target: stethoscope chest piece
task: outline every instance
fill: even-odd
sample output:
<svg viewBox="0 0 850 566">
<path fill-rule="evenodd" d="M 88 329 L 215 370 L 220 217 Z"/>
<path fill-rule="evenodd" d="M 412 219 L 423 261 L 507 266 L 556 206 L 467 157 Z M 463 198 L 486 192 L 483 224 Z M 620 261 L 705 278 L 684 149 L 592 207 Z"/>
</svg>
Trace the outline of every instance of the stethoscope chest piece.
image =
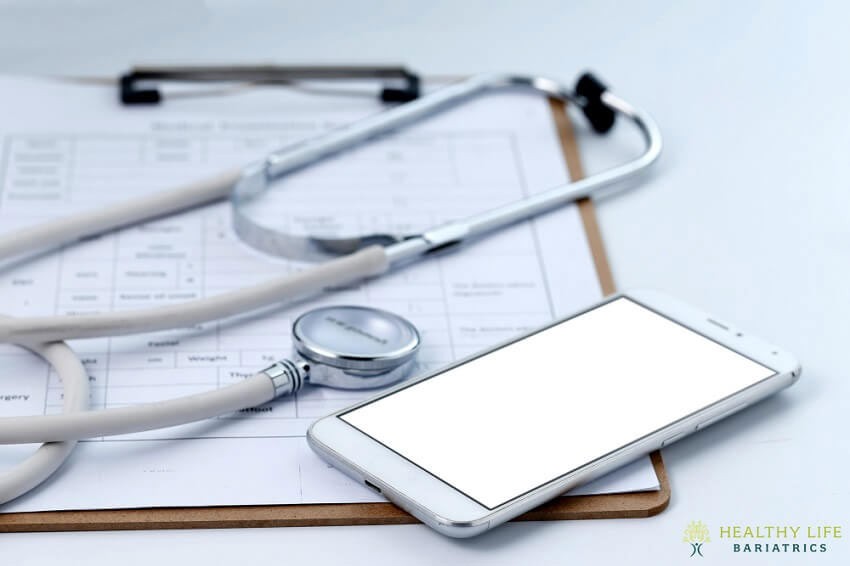
<svg viewBox="0 0 850 566">
<path fill-rule="evenodd" d="M 292 331 L 293 342 L 296 355 L 309 365 L 308 380 L 311 384 L 344 389 L 363 389 L 381 387 L 403 379 L 411 373 L 421 341 L 416 326 L 404 318 L 383 310 L 361 306 L 328 306 L 309 311 L 296 319 Z"/>
</svg>

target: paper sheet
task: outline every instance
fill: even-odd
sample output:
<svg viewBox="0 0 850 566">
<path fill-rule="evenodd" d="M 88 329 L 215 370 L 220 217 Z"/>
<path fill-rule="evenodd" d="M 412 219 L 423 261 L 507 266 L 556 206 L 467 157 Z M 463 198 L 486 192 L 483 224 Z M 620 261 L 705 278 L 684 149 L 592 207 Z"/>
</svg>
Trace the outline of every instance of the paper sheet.
<svg viewBox="0 0 850 566">
<path fill-rule="evenodd" d="M 599 299 L 601 293 L 577 208 L 569 207 L 501 232 L 455 253 L 426 260 L 376 280 L 336 290 L 310 302 L 168 332 L 71 342 L 90 372 L 92 408 L 116 407 L 204 391 L 240 380 L 290 352 L 290 323 L 298 314 L 319 304 L 368 303 L 409 317 L 422 330 L 421 370 L 438 367 Z M 267 89 L 219 99 L 172 101 L 161 107 L 122 109 L 110 87 L 63 84 L 44 80 L 0 78 L 0 228 L 4 231 L 160 189 L 259 158 L 268 150 L 382 109 L 367 98 L 326 98 Z M 269 209 L 293 230 L 308 227 L 346 231 L 377 227 L 414 229 L 510 201 L 567 180 L 548 104 L 535 96 L 507 93 L 487 97 L 287 178 L 269 199 Z M 4 507 L 2 511 L 374 501 L 382 498 L 326 466 L 309 450 L 303 436 L 314 419 L 371 394 L 314 388 L 259 408 L 186 426 L 82 442 L 67 465 L 42 487 Z M 298 268 L 294 262 L 267 257 L 241 244 L 231 230 L 228 204 L 222 203 L 116 232 L 45 255 L 0 265 L 0 312 L 16 316 L 78 313 L 137 308 L 213 295 Z M 61 383 L 45 364 L 14 346 L 1 345 L 0 416 L 59 412 L 62 398 Z M 584 493 L 658 489 L 648 457 L 580 490 Z M 0 447 L 0 469 L 10 466 L 34 447 Z"/>
</svg>

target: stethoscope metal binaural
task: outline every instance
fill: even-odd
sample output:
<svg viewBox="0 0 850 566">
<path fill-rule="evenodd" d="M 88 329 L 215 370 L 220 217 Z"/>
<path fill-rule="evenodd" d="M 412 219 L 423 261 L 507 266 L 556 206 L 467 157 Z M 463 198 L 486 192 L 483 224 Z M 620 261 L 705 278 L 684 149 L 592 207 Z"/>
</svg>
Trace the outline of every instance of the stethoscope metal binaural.
<svg viewBox="0 0 850 566">
<path fill-rule="evenodd" d="M 449 85 L 421 98 L 268 155 L 264 160 L 199 182 L 12 233 L 0 238 L 0 259 L 43 250 L 131 224 L 223 199 L 231 198 L 235 231 L 244 242 L 267 253 L 299 259 L 328 260 L 304 271 L 212 297 L 136 311 L 60 317 L 0 318 L 0 341 L 19 344 L 42 356 L 58 371 L 64 390 L 62 414 L 0 418 L 0 444 L 44 443 L 34 454 L 11 470 L 0 472 L 0 504 L 27 492 L 49 477 L 65 460 L 79 439 L 128 433 L 183 424 L 258 405 L 298 390 L 305 382 L 343 388 L 372 388 L 403 379 L 410 371 L 420 340 L 415 328 L 397 315 L 363 307 L 334 307 L 305 314 L 294 323 L 295 357 L 280 361 L 240 383 L 205 393 L 156 403 L 88 412 L 88 380 L 83 364 L 63 340 L 129 334 L 185 327 L 316 294 L 325 288 L 375 276 L 435 252 L 601 192 L 647 169 L 661 153 L 661 135 L 651 117 L 610 92 L 591 75 L 582 75 L 573 91 L 545 78 L 508 75 L 482 75 Z M 597 133 L 607 133 L 618 115 L 632 122 L 641 133 L 646 147 L 638 157 L 611 169 L 460 220 L 451 221 L 416 234 L 369 234 L 344 238 L 287 234 L 254 221 L 243 208 L 262 195 L 273 180 L 479 94 L 501 88 L 524 88 L 577 105 Z"/>
</svg>

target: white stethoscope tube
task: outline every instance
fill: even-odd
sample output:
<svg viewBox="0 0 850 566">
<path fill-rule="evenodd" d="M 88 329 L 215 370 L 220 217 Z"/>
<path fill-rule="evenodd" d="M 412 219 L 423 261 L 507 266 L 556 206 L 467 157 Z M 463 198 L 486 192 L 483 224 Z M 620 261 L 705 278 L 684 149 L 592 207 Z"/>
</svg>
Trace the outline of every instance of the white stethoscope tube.
<svg viewBox="0 0 850 566">
<path fill-rule="evenodd" d="M 41 355 L 56 368 L 65 389 L 65 404 L 61 415 L 0 418 L 0 444 L 46 442 L 32 457 L 0 476 L 0 503 L 18 496 L 42 482 L 65 460 L 78 439 L 127 433 L 187 423 L 257 405 L 300 388 L 290 376 L 270 373 L 271 367 L 238 384 L 207 393 L 147 405 L 87 412 L 87 378 L 79 360 L 61 340 L 137 333 L 188 326 L 319 293 L 325 288 L 383 274 L 389 268 L 553 209 L 635 176 L 653 163 L 661 152 L 661 136 L 652 118 L 602 88 L 591 87 L 584 95 L 576 94 L 547 79 L 509 76 L 481 76 L 453 85 L 399 107 L 270 155 L 264 162 L 161 193 L 60 220 L 0 237 L 0 259 L 68 243 L 77 239 L 226 198 L 239 183 L 265 181 L 310 164 L 391 129 L 395 129 L 483 91 L 508 86 L 522 86 L 579 105 L 593 122 L 600 112 L 613 112 L 633 122 L 644 136 L 645 150 L 638 158 L 604 172 L 460 221 L 455 221 L 385 246 L 373 245 L 290 276 L 276 278 L 237 291 L 174 305 L 135 311 L 64 317 L 0 318 L 0 341 L 22 345 Z"/>
<path fill-rule="evenodd" d="M 33 489 L 50 476 L 69 456 L 77 443 L 77 437 L 64 442 L 52 442 L 43 444 L 30 456 L 9 470 L 0 471 L 0 504 L 13 499 Z M 27 348 L 47 361 L 55 368 L 61 368 L 59 372 L 65 392 L 62 410 L 65 415 L 86 411 L 89 404 L 88 375 L 82 363 L 75 353 L 62 341 L 46 344 L 35 344 Z M 7 419 L 8 422 L 15 419 Z"/>
<path fill-rule="evenodd" d="M 133 311 L 121 311 L 90 315 L 14 318 L 0 320 L 0 342 L 27 343 L 59 340 L 123 335 L 186 327 L 201 323 L 251 311 L 263 307 L 320 293 L 325 287 L 350 283 L 365 278 L 382 274 L 389 266 L 386 249 L 378 246 L 372 246 L 343 257 L 337 258 L 294 274 L 275 278 L 259 284 L 209 297 L 176 304 Z"/>
</svg>

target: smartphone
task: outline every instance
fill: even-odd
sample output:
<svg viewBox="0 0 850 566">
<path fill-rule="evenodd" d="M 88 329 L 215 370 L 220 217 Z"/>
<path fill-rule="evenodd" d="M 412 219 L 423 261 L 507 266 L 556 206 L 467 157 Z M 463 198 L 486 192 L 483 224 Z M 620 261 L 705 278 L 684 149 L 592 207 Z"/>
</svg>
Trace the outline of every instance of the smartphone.
<svg viewBox="0 0 850 566">
<path fill-rule="evenodd" d="M 457 538 L 477 535 L 633 460 L 699 430 L 796 382 L 802 369 L 792 355 L 717 318 L 656 291 L 636 291 L 615 296 L 585 310 L 430 374 L 397 386 L 370 399 L 314 422 L 307 435 L 310 445 L 325 461 L 381 494 L 439 532 Z"/>
</svg>

